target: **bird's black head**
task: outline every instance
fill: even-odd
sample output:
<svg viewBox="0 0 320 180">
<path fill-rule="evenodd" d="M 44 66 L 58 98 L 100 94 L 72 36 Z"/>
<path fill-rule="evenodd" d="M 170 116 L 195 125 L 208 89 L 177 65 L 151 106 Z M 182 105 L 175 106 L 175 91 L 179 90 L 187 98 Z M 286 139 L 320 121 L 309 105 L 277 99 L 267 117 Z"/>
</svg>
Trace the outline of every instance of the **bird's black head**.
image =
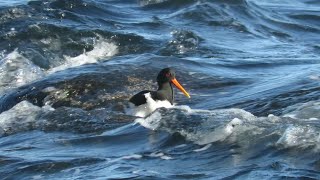
<svg viewBox="0 0 320 180">
<path fill-rule="evenodd" d="M 160 89 L 162 88 L 164 84 L 168 83 L 173 84 L 182 92 L 189 98 L 190 98 L 190 96 L 186 90 L 183 87 L 177 80 L 175 77 L 175 71 L 169 68 L 166 68 L 161 70 L 157 77 L 157 81 Z M 172 91 L 172 88 L 171 89 Z"/>
<path fill-rule="evenodd" d="M 162 69 L 159 73 L 157 77 L 157 80 L 158 84 L 162 84 L 168 82 L 169 82 L 174 79 L 175 79 L 175 74 L 174 70 L 173 70 L 169 68 L 165 68 L 163 69 Z"/>
</svg>

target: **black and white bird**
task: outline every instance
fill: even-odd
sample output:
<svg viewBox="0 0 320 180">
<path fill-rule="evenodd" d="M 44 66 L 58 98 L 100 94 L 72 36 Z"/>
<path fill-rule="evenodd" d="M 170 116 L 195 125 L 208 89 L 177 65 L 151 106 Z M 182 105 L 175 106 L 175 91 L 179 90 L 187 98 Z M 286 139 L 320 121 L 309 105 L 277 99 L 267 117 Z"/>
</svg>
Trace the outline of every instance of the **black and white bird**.
<svg viewBox="0 0 320 180">
<path fill-rule="evenodd" d="M 177 80 L 175 77 L 175 73 L 173 69 L 169 68 L 165 68 L 160 71 L 157 77 L 158 88 L 159 89 L 155 91 L 147 90 L 142 91 L 136 94 L 130 98 L 129 102 L 132 103 L 131 108 L 134 108 L 133 113 L 131 112 L 132 115 L 144 117 L 152 112 L 156 109 L 160 107 L 169 107 L 173 105 L 174 101 L 174 94 L 173 85 L 177 87 L 183 94 L 189 98 L 191 98 L 189 94 L 184 88 Z"/>
</svg>

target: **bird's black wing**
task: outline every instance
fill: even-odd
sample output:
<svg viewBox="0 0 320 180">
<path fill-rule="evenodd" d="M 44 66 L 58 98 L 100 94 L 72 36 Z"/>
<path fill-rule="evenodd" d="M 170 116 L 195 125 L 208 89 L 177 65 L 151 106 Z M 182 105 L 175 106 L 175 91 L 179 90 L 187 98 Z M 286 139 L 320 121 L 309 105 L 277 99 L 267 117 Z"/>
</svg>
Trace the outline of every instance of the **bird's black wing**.
<svg viewBox="0 0 320 180">
<path fill-rule="evenodd" d="M 151 92 L 149 93 L 153 94 L 152 91 L 147 90 L 143 90 L 145 91 L 142 91 L 131 97 L 129 101 L 135 105 L 136 106 L 138 106 L 146 103 L 146 101 L 145 94 Z"/>
</svg>

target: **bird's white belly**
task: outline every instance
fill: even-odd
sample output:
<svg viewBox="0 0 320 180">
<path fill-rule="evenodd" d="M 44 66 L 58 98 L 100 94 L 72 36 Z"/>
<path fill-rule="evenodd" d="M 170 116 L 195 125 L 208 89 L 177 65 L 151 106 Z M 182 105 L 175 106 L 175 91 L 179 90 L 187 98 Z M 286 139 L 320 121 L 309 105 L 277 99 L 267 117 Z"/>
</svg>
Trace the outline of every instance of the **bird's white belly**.
<svg viewBox="0 0 320 180">
<path fill-rule="evenodd" d="M 130 106 L 126 111 L 126 114 L 141 117 L 146 117 L 158 108 L 162 107 L 169 108 L 173 107 L 173 106 L 169 101 L 165 100 L 164 101 L 156 100 L 152 99 L 150 93 L 145 93 L 147 94 L 144 94 L 146 98 L 146 103 L 139 106 L 135 106 L 133 103 L 129 103 L 129 107 Z"/>
</svg>

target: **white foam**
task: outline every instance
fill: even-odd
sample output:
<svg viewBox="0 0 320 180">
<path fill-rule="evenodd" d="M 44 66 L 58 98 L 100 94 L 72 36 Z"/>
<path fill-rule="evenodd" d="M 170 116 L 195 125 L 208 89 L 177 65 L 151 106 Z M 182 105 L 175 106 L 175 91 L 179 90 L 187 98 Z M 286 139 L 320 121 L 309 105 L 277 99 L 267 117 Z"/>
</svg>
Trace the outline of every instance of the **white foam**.
<svg viewBox="0 0 320 180">
<path fill-rule="evenodd" d="M 319 137 L 320 137 L 318 132 L 313 128 L 309 126 L 305 127 L 301 126 L 289 126 L 284 132 L 283 134 L 276 143 L 277 146 L 287 148 L 298 147 L 302 148 L 306 148 L 310 146 L 316 146 L 318 149 L 319 147 L 320 140 Z"/>
<path fill-rule="evenodd" d="M 288 112 L 282 116 L 284 117 L 287 117 L 295 119 L 304 120 L 315 120 L 320 119 L 320 101 L 311 101 L 309 102 L 296 104 L 292 106 L 287 107 L 285 111 L 285 112 Z"/>
<path fill-rule="evenodd" d="M 39 107 L 34 105 L 27 101 L 23 101 L 13 106 L 10 110 L 2 112 L 0 115 L 0 130 L 1 128 L 3 133 L 12 133 L 20 131 L 27 130 L 36 126 L 36 121 L 38 120 L 38 116 L 42 113 L 55 110 L 51 106 L 47 106 Z"/>
<path fill-rule="evenodd" d="M 33 81 L 41 77 L 43 77 L 44 73 L 44 71 L 39 67 L 34 64 L 29 60 L 20 54 L 19 53 L 17 49 L 12 52 L 8 54 L 5 58 L 1 60 L 0 67 L 0 92 L 2 92 L 8 89 L 9 89 L 21 86 Z"/>
<path fill-rule="evenodd" d="M 150 154 L 149 157 L 156 157 L 157 158 L 158 157 L 164 160 L 170 160 L 174 158 L 171 157 L 166 155 L 162 152 L 154 152 Z"/>
<path fill-rule="evenodd" d="M 187 146 L 187 144 L 180 144 L 182 145 L 178 145 L 174 148 L 182 148 Z"/>
<path fill-rule="evenodd" d="M 235 132 L 240 133 L 243 131 L 247 131 L 252 127 L 243 126 L 244 121 L 248 122 L 253 121 L 258 119 L 255 116 L 248 112 L 240 109 L 231 109 L 211 110 L 207 110 L 191 109 L 187 106 L 176 106 L 169 110 L 161 111 L 156 111 L 147 117 L 145 118 L 140 118 L 135 121 L 145 127 L 153 130 L 158 129 L 168 131 L 169 133 L 173 133 L 177 132 L 183 136 L 188 140 L 201 145 L 219 141 L 223 141 L 227 139 L 231 135 Z"/>
<path fill-rule="evenodd" d="M 284 117 L 288 117 L 293 119 L 297 119 L 296 114 L 286 114 L 282 116 Z"/>
<path fill-rule="evenodd" d="M 164 130 L 170 133 L 178 133 L 185 137 L 188 140 L 200 145 L 207 145 L 199 149 L 193 151 L 198 152 L 203 151 L 210 147 L 210 144 L 214 142 L 226 142 L 230 143 L 235 142 L 248 147 L 257 141 L 264 138 L 269 139 L 269 136 L 278 135 L 282 136 L 276 141 L 269 142 L 279 147 L 292 148 L 290 147 L 306 148 L 311 147 L 317 150 L 320 150 L 320 137 L 318 127 L 309 124 L 311 120 L 317 122 L 320 118 L 319 107 L 320 102 L 308 102 L 295 108 L 295 113 L 281 117 L 270 114 L 268 117 L 257 117 L 246 111 L 241 109 L 200 110 L 191 108 L 187 106 L 176 106 L 170 109 L 161 109 L 157 110 L 145 118 L 139 118 L 135 121 L 145 127 L 154 130 Z M 297 119 L 292 119 L 287 116 L 296 118 Z M 290 127 L 286 128 L 288 125 L 292 125 Z"/>
<path fill-rule="evenodd" d="M 152 99 L 150 92 L 145 94 L 146 99 L 146 103 L 141 105 L 137 107 L 130 103 L 130 108 L 126 110 L 126 112 L 127 114 L 139 117 L 145 117 L 152 113 L 153 112 L 157 109 L 162 107 L 169 108 L 173 107 L 169 101 L 161 101 Z"/>
<path fill-rule="evenodd" d="M 159 175 L 161 173 L 153 170 L 135 170 L 131 172 L 134 174 L 143 174 L 145 176 L 150 176 L 148 175 L 152 176 L 156 174 L 157 175 Z"/>
<path fill-rule="evenodd" d="M 51 86 L 45 88 L 41 91 L 47 93 L 55 91 L 57 91 L 57 89 L 55 87 Z"/>
<path fill-rule="evenodd" d="M 36 176 L 32 176 L 32 179 L 34 180 L 43 179 L 45 177 L 42 175 L 34 175 Z"/>
<path fill-rule="evenodd" d="M 4 112 L 0 114 L 0 128 L 6 133 L 11 133 L 19 131 L 26 130 L 30 129 L 37 119 L 41 112 L 51 110 L 53 109 L 43 108 L 41 108 L 32 104 L 27 101 L 22 101 L 9 110 Z"/>
<path fill-rule="evenodd" d="M 224 130 L 225 130 L 225 131 L 228 135 L 232 133 L 235 127 L 242 124 L 242 121 L 240 119 L 236 118 L 235 117 L 232 121 L 227 124 Z"/>
<path fill-rule="evenodd" d="M 319 81 L 320 79 L 319 75 L 311 75 L 310 74 L 309 79 L 314 80 L 315 80 Z"/>
<path fill-rule="evenodd" d="M 208 144 L 206 145 L 201 148 L 193 150 L 195 152 L 199 152 L 204 151 L 208 149 L 212 146 L 212 144 Z"/>
<path fill-rule="evenodd" d="M 64 56 L 66 62 L 63 64 L 52 69 L 47 72 L 50 73 L 55 73 L 53 72 L 64 70 L 73 67 L 82 66 L 80 65 L 96 63 L 101 59 L 105 58 L 109 58 L 117 54 L 118 52 L 118 48 L 115 44 L 108 41 L 108 40 L 103 39 L 98 41 L 97 42 L 94 46 L 93 50 L 84 53 L 76 57 Z"/>
<path fill-rule="evenodd" d="M 121 159 L 141 159 L 143 156 L 139 154 L 134 154 L 130 155 L 121 157 Z"/>
<path fill-rule="evenodd" d="M 281 118 L 272 114 L 269 114 L 268 116 L 268 120 L 273 123 L 275 123 L 281 121 Z"/>
<path fill-rule="evenodd" d="M 173 158 L 169 156 L 164 155 L 164 156 L 159 157 L 164 160 L 172 160 Z"/>
<path fill-rule="evenodd" d="M 169 1 L 167 0 L 140 0 L 139 3 L 140 6 L 146 6 L 156 4 L 162 3 L 166 1 Z"/>
<path fill-rule="evenodd" d="M 190 134 L 189 132 L 186 136 L 196 142 L 197 144 L 202 145 L 214 142 L 223 141 L 231 135 L 235 130 L 235 128 L 242 124 L 242 122 L 240 119 L 236 118 L 235 118 L 230 121 L 230 122 L 225 125 L 224 125 L 217 127 L 211 131 L 205 133 L 201 132 L 201 131 L 195 134 Z"/>
<path fill-rule="evenodd" d="M 76 168 L 74 171 L 74 174 L 72 175 L 79 175 L 81 172 L 80 168 Z"/>
<path fill-rule="evenodd" d="M 154 130 L 158 129 L 158 128 L 160 124 L 161 117 L 161 113 L 160 112 L 156 112 L 154 113 L 150 116 L 149 116 L 146 118 L 138 118 L 134 121 L 137 123 L 138 123 L 143 126 L 149 129 Z"/>
</svg>

